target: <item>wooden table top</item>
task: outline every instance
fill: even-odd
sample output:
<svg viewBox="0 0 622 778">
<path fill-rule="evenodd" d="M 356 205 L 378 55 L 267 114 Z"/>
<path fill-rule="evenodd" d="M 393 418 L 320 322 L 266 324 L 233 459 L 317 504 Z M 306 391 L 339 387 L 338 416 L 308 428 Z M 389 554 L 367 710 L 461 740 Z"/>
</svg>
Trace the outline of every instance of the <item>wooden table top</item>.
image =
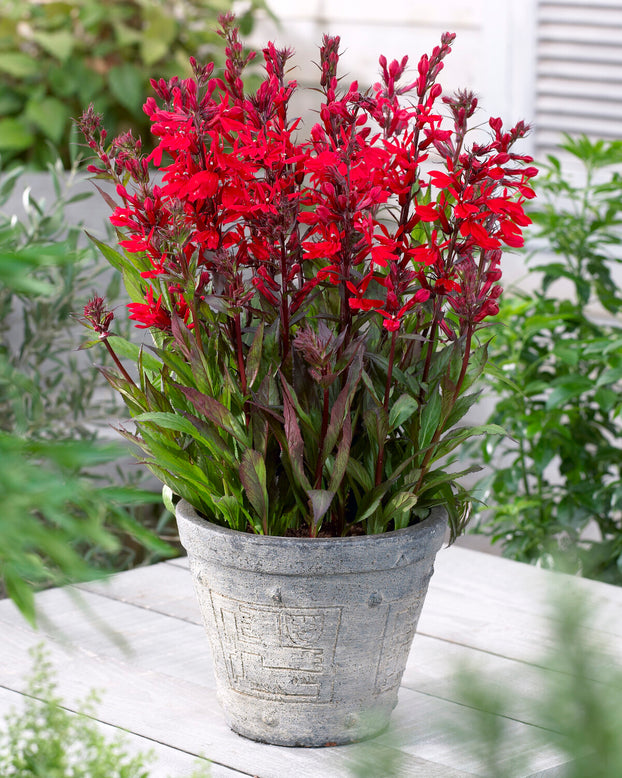
<svg viewBox="0 0 622 778">
<path fill-rule="evenodd" d="M 489 684 L 506 692 L 502 720 L 508 734 L 501 753 L 502 764 L 511 767 L 527 756 L 526 776 L 561 776 L 568 757 L 542 739 L 545 724 L 532 703 L 542 691 L 543 675 L 556 669 L 538 667 L 544 651 L 552 646 L 549 590 L 555 581 L 569 592 L 589 596 L 592 618 L 590 633 L 608 644 L 612 665 L 622 660 L 622 588 L 552 573 L 476 551 L 455 547 L 441 550 L 402 683 L 390 730 L 369 743 L 321 749 L 284 748 L 255 743 L 232 733 L 225 724 L 216 699 L 210 654 L 185 558 L 114 575 L 106 581 L 47 591 L 38 594 L 39 631 L 32 630 L 9 600 L 0 602 L 0 715 L 19 708 L 31 666 L 29 649 L 43 642 L 56 674 L 59 693 L 69 711 L 95 687 L 102 695 L 96 715 L 106 733 L 125 729 L 129 749 L 154 750 L 157 760 L 151 771 L 153 778 L 180 778 L 191 775 L 199 756 L 211 760 L 210 777 L 256 776 L 263 778 L 349 778 L 356 775 L 382 778 L 386 775 L 450 778 L 487 775 L 484 760 L 469 751 L 452 729 L 465 723 L 466 704 L 456 680 L 466 664 L 476 667 Z M 603 666 L 603 677 L 595 682 L 607 682 L 607 666 Z M 378 760 L 365 772 L 362 766 L 369 760 Z"/>
</svg>

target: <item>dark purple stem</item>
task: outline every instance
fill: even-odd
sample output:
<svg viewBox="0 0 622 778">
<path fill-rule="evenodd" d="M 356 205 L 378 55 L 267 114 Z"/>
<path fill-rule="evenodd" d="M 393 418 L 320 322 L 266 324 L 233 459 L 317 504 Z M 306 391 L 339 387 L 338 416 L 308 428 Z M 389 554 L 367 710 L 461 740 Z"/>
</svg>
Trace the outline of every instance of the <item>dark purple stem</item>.
<svg viewBox="0 0 622 778">
<path fill-rule="evenodd" d="M 383 406 L 385 413 L 388 413 L 391 386 L 397 336 L 397 332 L 393 330 L 391 340 L 386 382 Z M 385 438 L 378 441 L 379 445 L 378 457 L 376 462 L 375 485 L 379 486 L 382 480 L 384 462 Z"/>
</svg>

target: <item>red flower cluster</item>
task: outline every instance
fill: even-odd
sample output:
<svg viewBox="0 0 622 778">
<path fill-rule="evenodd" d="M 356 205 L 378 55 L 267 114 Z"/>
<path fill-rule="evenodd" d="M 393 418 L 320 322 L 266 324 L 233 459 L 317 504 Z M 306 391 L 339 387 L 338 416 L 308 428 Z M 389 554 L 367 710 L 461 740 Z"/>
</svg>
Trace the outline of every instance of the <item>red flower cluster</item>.
<svg viewBox="0 0 622 778">
<path fill-rule="evenodd" d="M 170 331 L 175 316 L 191 327 L 205 321 L 207 308 L 222 303 L 228 311 L 262 312 L 264 319 L 280 322 L 284 359 L 292 343 L 292 319 L 326 287 L 338 287 L 342 304 L 338 317 L 346 330 L 354 318 L 376 310 L 388 331 L 397 331 L 422 305 L 433 311 L 436 324 L 451 338 L 498 312 L 501 249 L 522 245 L 521 228 L 529 223 L 522 206 L 533 194 L 528 181 L 537 173 L 529 159 L 510 150 L 529 130 L 522 122 L 505 132 L 499 119 L 491 119 L 489 142 L 466 147 L 467 124 L 477 107 L 477 99 L 468 91 L 440 100 L 442 89 L 436 81 L 455 35 L 443 34 L 440 46 L 420 60 L 414 81 L 404 83 L 409 58 L 391 62 L 380 58 L 381 81 L 364 92 L 355 81 L 345 91 L 338 87 L 339 38 L 325 36 L 320 52 L 322 106 L 308 139 L 300 139 L 299 120 L 288 119 L 288 104 L 297 84 L 285 76 L 291 52 L 268 45 L 263 52 L 266 76 L 254 96 L 245 96 L 241 73 L 252 57 L 245 57 L 231 16 L 221 17 L 228 61 L 222 78 L 192 60 L 193 78 L 151 82 L 158 99 L 150 98 L 144 107 L 159 145 L 146 157 L 130 134 L 105 147 L 105 135 L 91 109 L 82 117 L 81 128 L 100 161 L 89 170 L 115 180 L 121 202 L 111 219 L 143 280 L 144 300 L 130 304 L 131 316 L 140 326 Z M 149 166 L 160 171 L 160 185 L 150 183 Z"/>
</svg>

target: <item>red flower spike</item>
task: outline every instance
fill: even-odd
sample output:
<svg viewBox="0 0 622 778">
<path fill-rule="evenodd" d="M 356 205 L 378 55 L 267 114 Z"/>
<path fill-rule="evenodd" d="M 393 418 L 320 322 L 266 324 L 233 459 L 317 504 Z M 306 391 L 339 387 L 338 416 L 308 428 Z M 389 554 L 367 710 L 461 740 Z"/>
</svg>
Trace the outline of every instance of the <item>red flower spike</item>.
<svg viewBox="0 0 622 778">
<path fill-rule="evenodd" d="M 263 51 L 265 78 L 251 98 L 244 94 L 241 76 L 252 56 L 244 53 L 232 15 L 220 19 L 227 58 L 223 79 L 213 77 L 213 63 L 202 65 L 191 59 L 192 78 L 152 81 L 154 93 L 143 106 L 159 144 L 151 154 L 144 157 L 138 140 L 126 133 L 105 148 L 105 133 L 91 108 L 79 123 L 89 146 L 100 160 L 90 168 L 114 180 L 121 202 L 111 219 L 127 252 L 148 257 L 151 267 L 138 273 L 172 285 L 168 304 L 148 286 L 144 302 L 130 304 L 131 318 L 141 327 L 170 328 L 170 304 L 181 320 L 193 325 L 187 301 L 197 294 L 222 296 L 228 306 L 252 317 L 257 294 L 285 321 L 323 285 L 339 287 L 348 312 L 343 321 L 360 312 L 377 311 L 385 329 L 396 332 L 402 320 L 433 298 L 451 306 L 461 318 L 474 324 L 494 312 L 500 274 L 493 256 L 501 245 L 521 246 L 522 228 L 530 223 L 522 204 L 534 195 L 529 183 L 536 172 L 529 157 L 517 155 L 511 148 L 529 129 L 523 122 L 506 131 L 498 118 L 489 120 L 490 138 L 486 145 L 466 145 L 467 125 L 478 103 L 473 94 L 465 91 L 445 98 L 437 79 L 455 36 L 447 32 L 433 51 L 419 60 L 414 82 L 404 80 L 409 59 L 379 59 L 380 81 L 362 95 L 356 82 L 343 86 L 338 79 L 340 38 L 325 35 L 320 52 L 320 85 L 324 98 L 319 122 L 311 128 L 308 141 L 297 140 L 298 119 L 288 119 L 288 105 L 297 83 L 286 80 L 291 51 L 268 44 Z M 161 189 L 149 183 L 149 166 L 158 168 L 164 180 Z M 423 169 L 429 150 L 441 158 L 432 171 Z M 437 104 L 441 98 L 451 113 L 448 124 Z M 480 273 L 471 268 L 484 262 Z"/>
</svg>

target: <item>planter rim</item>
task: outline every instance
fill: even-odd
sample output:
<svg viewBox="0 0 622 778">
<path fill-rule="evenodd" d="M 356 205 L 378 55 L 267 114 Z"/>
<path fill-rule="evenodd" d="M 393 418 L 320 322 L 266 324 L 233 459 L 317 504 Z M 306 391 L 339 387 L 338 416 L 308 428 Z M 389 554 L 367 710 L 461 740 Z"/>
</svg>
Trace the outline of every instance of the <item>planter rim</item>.
<svg viewBox="0 0 622 778">
<path fill-rule="evenodd" d="M 352 545 L 360 544 L 367 545 L 371 542 L 376 541 L 398 539 L 421 530 L 423 526 L 445 527 L 447 522 L 445 510 L 441 506 L 436 506 L 430 509 L 430 514 L 424 519 L 408 527 L 383 533 L 358 535 L 342 537 L 335 536 L 327 537 L 298 537 L 274 535 L 263 535 L 235 530 L 231 528 L 217 524 L 200 516 L 197 510 L 189 503 L 182 499 L 176 504 L 176 514 L 181 514 L 184 519 L 199 527 L 209 527 L 210 531 L 239 538 L 251 539 L 253 544 L 260 543 L 268 545 L 276 542 L 280 544 L 302 545 L 331 544 L 337 542 Z"/>
<path fill-rule="evenodd" d="M 214 524 L 201 517 L 189 503 L 183 501 L 177 504 L 176 511 L 181 542 L 190 556 L 210 560 L 219 566 L 289 575 L 333 575 L 394 568 L 415 563 L 431 552 L 436 553 L 442 546 L 447 525 L 447 514 L 441 506 L 433 508 L 428 518 L 407 528 L 375 535 L 364 535 L 341 538 L 306 538 L 258 535 L 234 530 Z"/>
</svg>

